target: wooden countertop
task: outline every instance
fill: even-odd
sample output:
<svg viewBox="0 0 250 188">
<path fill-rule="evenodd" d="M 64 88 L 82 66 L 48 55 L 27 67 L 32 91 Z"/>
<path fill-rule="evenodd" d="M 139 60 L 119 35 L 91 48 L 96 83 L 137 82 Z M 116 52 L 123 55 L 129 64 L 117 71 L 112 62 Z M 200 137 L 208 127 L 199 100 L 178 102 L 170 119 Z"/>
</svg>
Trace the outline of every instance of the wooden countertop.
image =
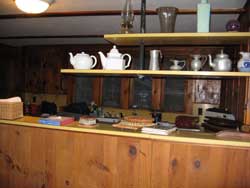
<svg viewBox="0 0 250 188">
<path fill-rule="evenodd" d="M 141 132 L 125 131 L 114 128 L 108 124 L 99 124 L 99 126 L 95 128 L 84 128 L 79 126 L 78 122 L 75 122 L 66 126 L 56 126 L 40 124 L 38 122 L 38 117 L 25 116 L 25 117 L 15 120 L 0 120 L 0 124 L 6 124 L 19 126 L 23 126 L 39 128 L 54 129 L 58 130 L 69 131 L 89 133 L 109 135 L 118 136 L 131 137 L 147 139 L 167 141 L 193 143 L 211 145 L 237 146 L 242 147 L 250 147 L 250 141 L 228 140 L 220 139 L 216 138 L 215 133 L 201 133 L 197 132 L 177 131 L 177 132 L 167 136 L 156 135 L 140 133 Z"/>
</svg>

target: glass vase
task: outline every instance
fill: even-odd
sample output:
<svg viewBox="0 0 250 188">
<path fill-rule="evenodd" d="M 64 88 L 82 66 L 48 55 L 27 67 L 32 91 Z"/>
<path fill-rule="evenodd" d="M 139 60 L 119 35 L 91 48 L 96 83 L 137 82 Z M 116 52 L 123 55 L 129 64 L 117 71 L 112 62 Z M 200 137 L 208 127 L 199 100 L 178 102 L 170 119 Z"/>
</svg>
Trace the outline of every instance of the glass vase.
<svg viewBox="0 0 250 188">
<path fill-rule="evenodd" d="M 126 0 L 123 8 L 121 12 L 121 33 L 132 33 L 134 17 L 134 12 L 132 7 L 132 3 L 131 0 Z"/>
<path fill-rule="evenodd" d="M 176 14 L 178 10 L 177 8 L 173 7 L 160 7 L 156 9 L 156 10 L 159 16 L 161 32 L 165 33 L 174 32 L 176 19 Z"/>
</svg>

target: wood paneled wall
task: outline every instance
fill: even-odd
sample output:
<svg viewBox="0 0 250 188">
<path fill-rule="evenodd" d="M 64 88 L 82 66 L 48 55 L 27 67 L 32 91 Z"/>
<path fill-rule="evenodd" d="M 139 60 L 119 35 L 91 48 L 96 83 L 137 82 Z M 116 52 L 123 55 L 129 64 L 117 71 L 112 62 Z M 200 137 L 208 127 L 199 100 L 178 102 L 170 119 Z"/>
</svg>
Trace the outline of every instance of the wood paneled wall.
<svg viewBox="0 0 250 188">
<path fill-rule="evenodd" d="M 249 95 L 250 87 L 250 83 L 249 78 L 234 78 L 236 79 L 232 79 L 224 80 L 222 83 L 222 97 L 221 106 L 230 110 L 236 117 L 236 119 L 246 124 L 250 125 L 250 107 L 249 103 L 250 99 Z M 241 24 L 241 31 L 245 32 L 249 31 L 250 21 L 249 17 L 250 15 L 250 1 L 247 1 L 245 7 L 247 11 L 239 16 L 239 20 Z M 231 54 L 232 54 L 234 59 L 235 65 L 237 65 L 237 62 L 240 58 L 239 51 L 248 51 L 249 53 L 250 48 L 249 46 L 250 44 L 248 40 L 248 45 L 241 45 L 239 49 L 232 53 L 232 51 Z M 237 70 L 235 66 L 234 66 L 236 70 Z"/>
<path fill-rule="evenodd" d="M 2 69 L 1 70 L 6 76 L 3 80 L 5 88 L 1 89 L 2 96 L 11 95 L 6 93 L 18 94 L 22 92 L 37 93 L 60 94 L 66 94 L 68 97 L 68 103 L 72 103 L 75 89 L 74 76 L 66 75 L 60 73 L 60 68 L 72 68 L 69 62 L 69 57 L 68 53 L 71 52 L 74 54 L 84 51 L 86 53 L 97 56 L 98 62 L 98 66 L 95 68 L 101 68 L 100 57 L 99 59 L 98 51 L 102 51 L 106 54 L 111 49 L 112 45 L 66 45 L 64 46 L 31 46 L 20 49 L 14 48 L 1 48 L 2 57 L 1 65 Z M 212 54 L 213 58 L 224 46 L 150 46 L 146 48 L 146 61 L 149 61 L 149 51 L 153 49 L 159 49 L 163 52 L 164 58 L 160 68 L 167 69 L 171 64 L 170 59 L 186 59 L 187 61 L 186 70 L 190 70 L 191 54 Z M 236 91 L 239 88 L 237 84 L 244 85 L 244 79 L 233 81 L 230 79 L 223 85 L 222 90 L 228 91 L 223 93 L 221 97 L 223 100 L 221 106 L 233 111 L 236 115 L 237 119 L 243 120 L 242 109 L 243 109 L 241 97 L 245 96 L 244 89 L 240 87 L 240 91 Z M 161 109 L 164 93 L 164 80 L 158 79 L 154 79 L 152 89 L 152 108 L 157 110 Z M 128 108 L 131 104 L 132 89 L 131 85 L 132 81 L 128 78 L 123 78 L 121 86 L 121 108 Z M 93 100 L 99 105 L 101 105 L 102 99 L 102 77 L 96 77 L 93 82 L 94 93 Z M 131 70 L 138 63 L 139 55 L 139 48 L 135 47 L 119 47 L 119 51 L 122 53 L 129 53 L 132 57 Z M 192 80 L 190 80 L 186 83 L 185 106 L 185 112 L 190 113 L 192 112 L 192 94 Z M 240 58 L 238 54 L 239 48 L 236 46 L 227 46 L 224 51 L 228 53 L 233 61 L 234 71 L 236 68 L 237 60 Z M 233 95 L 228 85 L 235 85 L 235 93 L 240 97 L 236 100 L 228 95 Z M 211 70 L 207 63 L 203 70 Z M 4 63 L 6 62 L 13 62 L 11 63 Z"/>
<path fill-rule="evenodd" d="M 21 96 L 21 95 L 24 90 L 24 64 L 22 60 L 22 51 L 20 48 L 16 48 L 4 45 L 0 45 L 0 98 L 4 98 L 16 96 Z"/>
</svg>

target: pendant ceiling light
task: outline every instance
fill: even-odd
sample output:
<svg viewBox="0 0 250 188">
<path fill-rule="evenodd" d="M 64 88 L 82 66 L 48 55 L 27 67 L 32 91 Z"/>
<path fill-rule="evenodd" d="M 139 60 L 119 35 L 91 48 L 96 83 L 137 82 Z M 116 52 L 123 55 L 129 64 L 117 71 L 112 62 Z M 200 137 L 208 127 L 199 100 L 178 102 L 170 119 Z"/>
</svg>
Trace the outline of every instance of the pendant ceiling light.
<svg viewBox="0 0 250 188">
<path fill-rule="evenodd" d="M 29 13 L 41 13 L 47 10 L 50 5 L 54 0 L 15 0 L 16 6 L 21 10 L 24 12 Z"/>
</svg>

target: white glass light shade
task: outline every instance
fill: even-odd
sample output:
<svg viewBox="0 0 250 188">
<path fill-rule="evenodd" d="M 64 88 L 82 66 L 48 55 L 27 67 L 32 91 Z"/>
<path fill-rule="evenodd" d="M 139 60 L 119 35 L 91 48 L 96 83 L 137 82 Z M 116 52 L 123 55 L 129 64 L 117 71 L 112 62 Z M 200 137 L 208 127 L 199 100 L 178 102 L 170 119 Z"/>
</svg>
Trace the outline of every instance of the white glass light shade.
<svg viewBox="0 0 250 188">
<path fill-rule="evenodd" d="M 46 11 L 51 3 L 54 1 L 52 0 L 15 0 L 16 6 L 21 10 L 27 13 L 40 13 Z"/>
</svg>

